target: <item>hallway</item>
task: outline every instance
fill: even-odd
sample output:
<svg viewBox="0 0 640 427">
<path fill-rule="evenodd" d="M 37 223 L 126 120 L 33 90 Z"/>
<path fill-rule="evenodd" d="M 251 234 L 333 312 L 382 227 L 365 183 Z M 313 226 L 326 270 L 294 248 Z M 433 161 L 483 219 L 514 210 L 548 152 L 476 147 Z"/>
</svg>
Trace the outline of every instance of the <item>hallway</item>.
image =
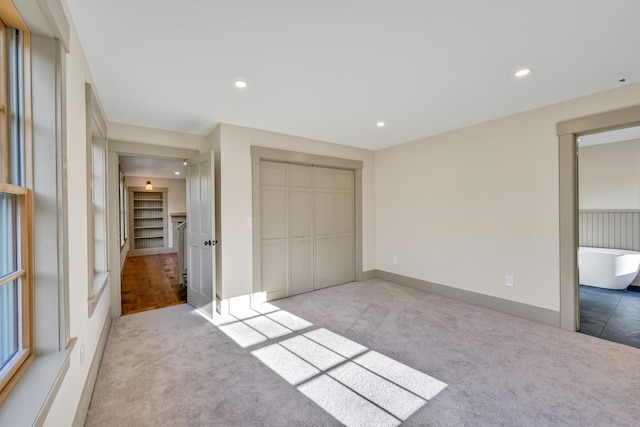
<svg viewBox="0 0 640 427">
<path fill-rule="evenodd" d="M 157 309 L 186 302 L 186 289 L 178 282 L 178 259 L 176 253 L 128 257 L 125 264 L 122 280 L 122 315 Z"/>
</svg>

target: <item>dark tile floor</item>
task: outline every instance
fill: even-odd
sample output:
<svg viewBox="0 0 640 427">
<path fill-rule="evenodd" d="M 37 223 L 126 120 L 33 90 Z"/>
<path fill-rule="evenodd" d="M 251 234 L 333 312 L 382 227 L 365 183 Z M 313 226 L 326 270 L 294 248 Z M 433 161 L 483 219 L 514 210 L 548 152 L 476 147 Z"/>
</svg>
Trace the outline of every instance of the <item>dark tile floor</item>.
<svg viewBox="0 0 640 427">
<path fill-rule="evenodd" d="M 634 286 L 624 290 L 612 290 L 580 285 L 580 332 L 593 336 L 635 347 L 640 349 L 640 289 Z"/>
</svg>

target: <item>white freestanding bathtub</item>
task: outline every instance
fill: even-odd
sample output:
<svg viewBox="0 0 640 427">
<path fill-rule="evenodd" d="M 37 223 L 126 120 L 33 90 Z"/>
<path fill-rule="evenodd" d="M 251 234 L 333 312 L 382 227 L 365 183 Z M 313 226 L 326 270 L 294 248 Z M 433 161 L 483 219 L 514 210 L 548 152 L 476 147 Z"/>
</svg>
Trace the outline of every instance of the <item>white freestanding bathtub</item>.
<svg viewBox="0 0 640 427">
<path fill-rule="evenodd" d="M 634 281 L 640 270 L 640 252 L 625 250 L 584 247 L 580 247 L 578 256 L 579 276 L 579 284 L 584 285 L 603 288 L 620 290 L 625 289 Z"/>
</svg>

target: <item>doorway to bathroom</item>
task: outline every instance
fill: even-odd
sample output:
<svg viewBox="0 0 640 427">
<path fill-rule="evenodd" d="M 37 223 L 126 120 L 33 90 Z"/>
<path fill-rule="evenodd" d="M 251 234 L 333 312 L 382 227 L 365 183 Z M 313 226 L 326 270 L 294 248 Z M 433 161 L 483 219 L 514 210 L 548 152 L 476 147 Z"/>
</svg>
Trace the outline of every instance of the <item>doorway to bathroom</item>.
<svg viewBox="0 0 640 427">
<path fill-rule="evenodd" d="M 621 129 L 577 137 L 578 153 L 578 221 L 579 321 L 581 333 L 640 348 L 640 279 L 637 274 L 640 267 L 640 167 L 640 126 Z"/>
</svg>

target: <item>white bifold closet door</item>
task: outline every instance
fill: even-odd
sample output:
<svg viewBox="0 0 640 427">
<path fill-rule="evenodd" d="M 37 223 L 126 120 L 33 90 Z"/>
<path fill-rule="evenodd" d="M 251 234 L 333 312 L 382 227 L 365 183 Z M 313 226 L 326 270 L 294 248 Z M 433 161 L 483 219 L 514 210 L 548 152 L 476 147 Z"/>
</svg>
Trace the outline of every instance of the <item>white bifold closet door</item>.
<svg viewBox="0 0 640 427">
<path fill-rule="evenodd" d="M 314 225 L 313 192 L 313 182 L 312 167 L 304 166 L 290 165 L 289 212 L 290 224 L 289 249 L 291 281 L 289 294 L 292 295 L 310 291 L 314 289 L 313 277 L 314 247 L 313 229 Z"/>
<path fill-rule="evenodd" d="M 261 161 L 261 268 L 262 289 L 266 292 L 269 300 L 297 294 L 355 280 L 355 244 L 354 191 L 355 187 L 353 171 Z"/>
</svg>

